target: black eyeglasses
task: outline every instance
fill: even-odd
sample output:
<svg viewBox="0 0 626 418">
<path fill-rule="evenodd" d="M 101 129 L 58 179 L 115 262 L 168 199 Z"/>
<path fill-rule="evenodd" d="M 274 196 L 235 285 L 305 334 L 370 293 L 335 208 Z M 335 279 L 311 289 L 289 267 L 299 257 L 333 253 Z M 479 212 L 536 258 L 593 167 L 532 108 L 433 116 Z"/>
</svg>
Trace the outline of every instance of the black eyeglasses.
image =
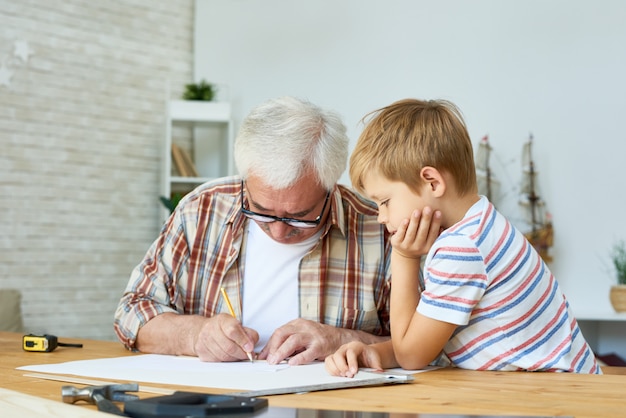
<svg viewBox="0 0 626 418">
<path fill-rule="evenodd" d="M 262 214 L 249 210 L 244 207 L 244 197 L 243 195 L 244 183 L 242 180 L 241 187 L 241 209 L 245 216 L 256 221 L 264 223 L 270 223 L 278 221 L 285 223 L 296 228 L 313 228 L 319 225 L 326 208 L 330 195 L 330 191 L 327 193 L 321 213 L 315 220 L 305 220 L 273 216 L 273 215 Z"/>
</svg>

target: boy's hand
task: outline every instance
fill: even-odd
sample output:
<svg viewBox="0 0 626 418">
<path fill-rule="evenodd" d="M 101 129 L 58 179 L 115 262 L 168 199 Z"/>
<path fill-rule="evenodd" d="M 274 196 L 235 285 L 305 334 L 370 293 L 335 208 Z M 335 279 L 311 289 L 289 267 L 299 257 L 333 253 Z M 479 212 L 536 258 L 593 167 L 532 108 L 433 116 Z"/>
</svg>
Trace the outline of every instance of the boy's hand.
<svg viewBox="0 0 626 418">
<path fill-rule="evenodd" d="M 357 374 L 359 366 L 372 368 L 382 372 L 381 359 L 379 353 L 370 345 L 358 341 L 354 341 L 343 345 L 333 354 L 325 358 L 325 367 L 328 373 L 335 376 L 349 377 L 353 377 Z"/>
<path fill-rule="evenodd" d="M 424 207 L 421 212 L 416 209 L 412 214 L 410 218 L 404 220 L 390 240 L 394 251 L 403 257 L 412 258 L 418 258 L 428 253 L 429 250 L 441 232 L 441 211 L 434 211 L 429 207 Z"/>
</svg>

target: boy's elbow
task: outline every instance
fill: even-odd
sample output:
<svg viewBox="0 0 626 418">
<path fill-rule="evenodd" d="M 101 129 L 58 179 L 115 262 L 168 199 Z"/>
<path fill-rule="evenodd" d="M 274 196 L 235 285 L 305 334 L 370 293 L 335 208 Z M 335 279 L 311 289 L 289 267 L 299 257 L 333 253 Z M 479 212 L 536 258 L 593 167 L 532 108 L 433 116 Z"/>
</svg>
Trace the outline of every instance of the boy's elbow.
<svg viewBox="0 0 626 418">
<path fill-rule="evenodd" d="M 400 367 L 406 370 L 419 370 L 424 369 L 430 365 L 430 361 L 425 361 L 421 359 L 409 358 L 405 359 L 398 359 L 398 364 L 399 362 Z"/>
<path fill-rule="evenodd" d="M 418 370 L 423 369 L 429 366 L 434 359 L 427 356 L 424 356 L 414 350 L 395 350 L 395 356 L 398 363 L 403 369 L 410 370 Z"/>
</svg>

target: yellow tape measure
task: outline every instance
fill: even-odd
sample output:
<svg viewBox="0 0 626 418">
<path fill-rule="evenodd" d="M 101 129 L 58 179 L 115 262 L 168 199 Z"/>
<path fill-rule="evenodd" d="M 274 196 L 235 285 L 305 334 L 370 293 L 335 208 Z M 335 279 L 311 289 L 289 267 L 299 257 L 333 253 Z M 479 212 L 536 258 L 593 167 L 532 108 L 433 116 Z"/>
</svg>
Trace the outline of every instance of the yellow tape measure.
<svg viewBox="0 0 626 418">
<path fill-rule="evenodd" d="M 23 336 L 23 350 L 33 352 L 51 352 L 59 346 L 82 348 L 83 344 L 73 344 L 63 343 L 59 342 L 57 337 L 53 335 L 43 334 L 45 335 L 38 335 L 30 334 Z"/>
</svg>

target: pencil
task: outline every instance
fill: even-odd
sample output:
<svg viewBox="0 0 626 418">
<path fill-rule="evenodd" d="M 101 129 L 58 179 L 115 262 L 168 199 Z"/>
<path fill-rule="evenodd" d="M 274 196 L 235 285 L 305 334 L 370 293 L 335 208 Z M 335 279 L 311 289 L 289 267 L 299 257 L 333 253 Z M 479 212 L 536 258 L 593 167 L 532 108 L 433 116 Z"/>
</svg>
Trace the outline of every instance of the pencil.
<svg viewBox="0 0 626 418">
<path fill-rule="evenodd" d="M 232 317 L 236 319 L 237 318 L 229 298 L 226 292 L 224 287 L 221 287 L 221 292 L 224 299 L 226 303 L 230 313 Z M 252 352 L 246 352 L 247 355 L 250 361 L 253 362 Z"/>
</svg>

